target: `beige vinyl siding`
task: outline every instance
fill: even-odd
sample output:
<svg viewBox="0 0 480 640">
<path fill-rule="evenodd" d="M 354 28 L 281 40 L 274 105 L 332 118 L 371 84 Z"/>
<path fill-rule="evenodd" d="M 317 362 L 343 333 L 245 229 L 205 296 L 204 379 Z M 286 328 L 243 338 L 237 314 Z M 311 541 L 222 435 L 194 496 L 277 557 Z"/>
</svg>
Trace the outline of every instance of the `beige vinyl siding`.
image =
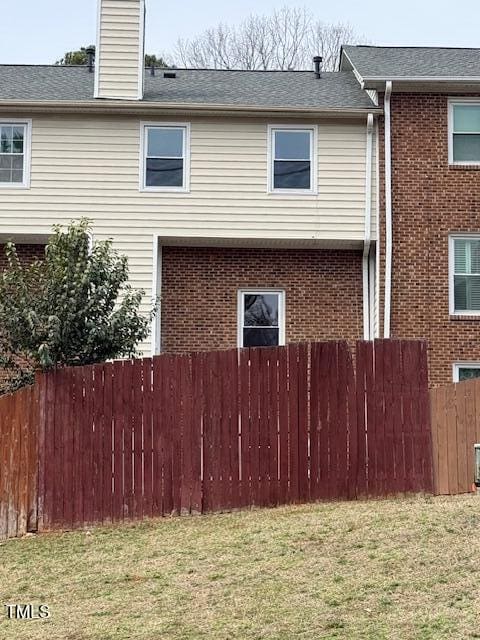
<svg viewBox="0 0 480 640">
<path fill-rule="evenodd" d="M 96 64 L 98 68 L 97 73 L 97 97 L 104 98 L 114 98 L 135 99 L 139 97 L 139 66 L 140 60 L 143 56 L 143 38 L 142 27 L 144 18 L 143 13 L 143 3 L 138 0 L 100 0 L 99 27 Z"/>
<path fill-rule="evenodd" d="M 314 240 L 361 246 L 364 235 L 366 122 L 328 121 L 318 123 L 318 195 L 280 195 L 267 193 L 267 126 L 271 121 L 256 119 L 191 118 L 191 175 L 190 192 L 186 194 L 139 192 L 140 117 L 131 117 L 35 115 L 33 119 L 31 189 L 0 189 L 0 234 L 15 235 L 49 233 L 52 224 L 86 216 L 94 220 L 94 234 L 97 239 L 112 237 L 117 248 L 129 257 L 132 286 L 146 290 L 144 308 L 146 312 L 152 296 L 153 233 L 168 241 L 195 242 L 194 238 L 238 239 L 245 243 L 252 241 L 310 242 Z"/>
</svg>

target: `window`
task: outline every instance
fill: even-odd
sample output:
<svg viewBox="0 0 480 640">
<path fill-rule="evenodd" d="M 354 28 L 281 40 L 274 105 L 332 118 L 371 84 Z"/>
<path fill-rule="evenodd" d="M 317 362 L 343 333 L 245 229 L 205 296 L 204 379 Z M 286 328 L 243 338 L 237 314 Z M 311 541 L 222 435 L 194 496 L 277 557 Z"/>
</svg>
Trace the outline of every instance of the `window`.
<svg viewBox="0 0 480 640">
<path fill-rule="evenodd" d="M 175 124 L 157 125 L 143 124 L 143 140 L 141 164 L 142 170 L 141 190 L 164 191 L 188 191 L 189 169 L 189 126 L 185 124 L 179 125 Z"/>
<path fill-rule="evenodd" d="M 316 127 L 300 128 L 282 126 L 284 127 L 270 127 L 269 136 L 270 159 L 269 164 L 269 191 L 286 193 L 295 192 L 314 193 L 316 188 L 315 181 L 316 163 L 314 150 L 316 146 Z"/>
<path fill-rule="evenodd" d="M 285 317 L 284 292 L 277 290 L 240 290 L 238 304 L 239 313 L 238 330 L 238 347 L 276 346 L 285 344 Z"/>
<path fill-rule="evenodd" d="M 450 313 L 464 315 L 480 314 L 480 235 L 470 237 L 450 237 Z"/>
<path fill-rule="evenodd" d="M 453 367 L 453 382 L 459 382 L 480 377 L 480 363 L 456 363 Z"/>
<path fill-rule="evenodd" d="M 0 187 L 13 187 L 20 188 L 29 186 L 29 166 L 30 144 L 30 126 L 28 122 L 8 122 L 0 121 Z"/>
<path fill-rule="evenodd" d="M 455 164 L 480 164 L 480 102 L 463 102 L 461 103 L 450 103 L 449 124 L 449 162 Z"/>
</svg>

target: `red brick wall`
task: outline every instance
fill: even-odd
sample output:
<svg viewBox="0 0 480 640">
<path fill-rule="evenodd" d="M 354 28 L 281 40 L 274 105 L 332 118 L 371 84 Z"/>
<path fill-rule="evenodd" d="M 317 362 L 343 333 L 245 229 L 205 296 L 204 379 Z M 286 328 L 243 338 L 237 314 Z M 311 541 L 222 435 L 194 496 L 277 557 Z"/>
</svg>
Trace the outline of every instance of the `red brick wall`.
<svg viewBox="0 0 480 640">
<path fill-rule="evenodd" d="M 16 244 L 18 255 L 21 261 L 27 264 L 32 262 L 36 259 L 42 259 L 44 256 L 45 246 L 38 244 Z M 0 245 L 0 272 L 7 266 L 7 260 L 5 254 L 5 245 Z"/>
<path fill-rule="evenodd" d="M 237 289 L 251 287 L 284 288 L 286 297 L 286 338 L 288 342 L 328 339 L 358 339 L 362 337 L 362 285 L 361 252 L 354 251 L 260 249 L 165 247 L 162 251 L 162 348 L 165 352 L 178 353 L 199 350 L 223 349 L 235 347 L 237 343 Z"/>
<path fill-rule="evenodd" d="M 392 94 L 392 186 L 393 226 L 392 337 L 413 338 L 425 338 L 429 341 L 430 379 L 435 384 L 452 382 L 452 362 L 466 360 L 480 360 L 480 318 L 451 318 L 449 313 L 448 264 L 448 234 L 454 232 L 480 232 L 480 172 L 471 168 L 448 167 L 448 124 L 447 95 Z"/>
</svg>

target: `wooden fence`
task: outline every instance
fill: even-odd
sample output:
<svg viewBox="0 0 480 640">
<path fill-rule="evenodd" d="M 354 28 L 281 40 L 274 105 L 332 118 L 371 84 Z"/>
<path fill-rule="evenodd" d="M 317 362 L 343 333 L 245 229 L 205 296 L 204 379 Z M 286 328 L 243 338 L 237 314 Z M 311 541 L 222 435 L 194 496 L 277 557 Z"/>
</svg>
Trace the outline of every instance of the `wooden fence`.
<svg viewBox="0 0 480 640">
<path fill-rule="evenodd" d="M 93 524 L 171 514 L 196 513 L 252 506 L 269 506 L 325 499 L 341 499 L 432 491 L 432 475 L 426 349 L 424 342 L 378 341 L 357 343 L 355 358 L 356 374 L 347 343 L 334 342 L 158 357 L 61 370 L 37 377 L 34 395 L 38 398 L 38 414 L 32 411 L 38 454 L 38 530 L 67 529 Z"/>
<path fill-rule="evenodd" d="M 33 387 L 27 387 L 13 394 L 0 397 L 0 539 L 21 535 L 37 527 L 37 481 L 38 461 L 37 438 L 38 413 L 37 390 Z"/>
<path fill-rule="evenodd" d="M 474 444 L 480 442 L 480 378 L 467 381 L 445 385 L 431 390 L 431 406 L 434 474 L 435 482 L 434 489 L 436 494 L 457 494 L 471 492 L 474 479 Z"/>
</svg>

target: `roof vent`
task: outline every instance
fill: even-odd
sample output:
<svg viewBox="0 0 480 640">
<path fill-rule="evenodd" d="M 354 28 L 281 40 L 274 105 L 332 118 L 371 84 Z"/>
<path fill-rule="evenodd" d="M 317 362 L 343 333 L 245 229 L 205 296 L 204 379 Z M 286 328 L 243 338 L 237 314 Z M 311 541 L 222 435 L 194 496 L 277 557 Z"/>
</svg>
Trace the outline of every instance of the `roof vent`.
<svg viewBox="0 0 480 640">
<path fill-rule="evenodd" d="M 172 79 L 176 78 L 176 73 L 174 72 L 164 72 L 164 78 L 172 78 Z"/>
<path fill-rule="evenodd" d="M 89 72 L 92 73 L 94 70 L 95 51 L 95 47 L 91 46 L 85 49 L 85 51 L 87 58 L 87 63 Z"/>
<path fill-rule="evenodd" d="M 322 60 L 323 60 L 321 56 L 314 56 L 313 58 L 315 73 L 315 78 L 317 79 L 321 78 L 321 66 Z"/>
</svg>

